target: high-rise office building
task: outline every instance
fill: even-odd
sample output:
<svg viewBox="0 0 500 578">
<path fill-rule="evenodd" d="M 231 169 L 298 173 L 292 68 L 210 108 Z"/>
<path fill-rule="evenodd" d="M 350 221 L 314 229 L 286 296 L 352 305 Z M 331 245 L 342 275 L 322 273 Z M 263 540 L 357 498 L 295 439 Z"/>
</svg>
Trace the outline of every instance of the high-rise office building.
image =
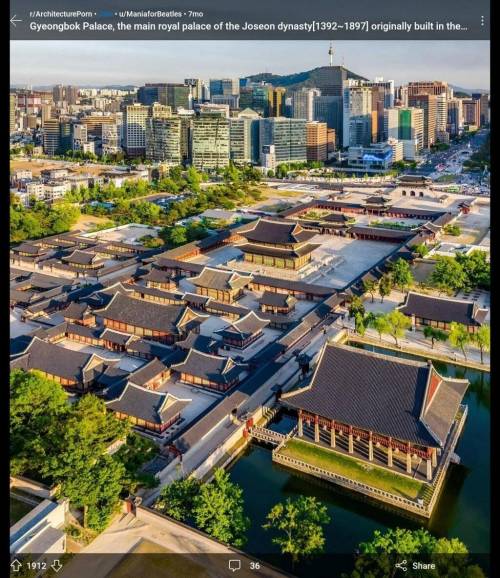
<svg viewBox="0 0 500 578">
<path fill-rule="evenodd" d="M 268 105 L 269 101 L 268 92 L 272 87 L 263 83 L 252 87 L 252 103 L 251 108 L 260 114 L 264 116 L 268 116 Z"/>
<path fill-rule="evenodd" d="M 307 157 L 308 161 L 327 161 L 328 145 L 328 129 L 327 124 L 316 121 L 307 122 L 306 127 L 306 135 Z"/>
<path fill-rule="evenodd" d="M 464 125 L 465 126 L 469 127 L 469 130 L 473 128 L 480 128 L 480 100 L 470 99 L 462 99 L 462 105 Z"/>
<path fill-rule="evenodd" d="M 180 141 L 180 147 L 181 157 L 183 162 L 190 162 L 192 154 L 192 136 L 193 120 L 195 116 L 194 110 L 189 109 L 180 108 L 176 111 L 181 124 L 180 128 L 181 132 Z"/>
<path fill-rule="evenodd" d="M 326 96 L 338 96 L 342 97 L 344 84 L 347 80 L 348 73 L 347 69 L 342 66 L 324 66 L 316 69 L 315 87 L 321 91 L 321 95 Z"/>
<path fill-rule="evenodd" d="M 47 119 L 44 124 L 43 129 L 43 150 L 46 155 L 52 156 L 56 154 L 59 150 L 60 146 L 60 124 L 58 119 Z"/>
<path fill-rule="evenodd" d="M 10 135 L 16 131 L 16 115 L 17 99 L 15 93 L 10 93 L 9 98 L 9 129 Z"/>
<path fill-rule="evenodd" d="M 276 88 L 270 88 L 268 93 L 267 116 L 272 117 L 277 117 L 284 116 L 285 108 L 285 99 L 286 89 L 278 87 Z"/>
<path fill-rule="evenodd" d="M 135 103 L 132 105 L 126 105 L 123 110 L 123 145 L 127 155 L 132 157 L 137 156 L 144 156 L 146 147 L 146 121 L 151 115 L 151 107 Z"/>
<path fill-rule="evenodd" d="M 329 129 L 334 129 L 337 143 L 342 143 L 342 129 L 343 121 L 342 98 L 341 96 L 315 96 L 313 100 L 313 119 L 321 122 L 325 122 Z"/>
<path fill-rule="evenodd" d="M 420 108 L 424 111 L 424 142 L 423 144 L 424 148 L 429 149 L 436 142 L 437 128 L 437 95 L 428 93 L 422 94 L 409 95 L 409 106 Z"/>
<path fill-rule="evenodd" d="M 88 137 L 87 126 L 84 124 L 74 124 L 72 132 L 72 151 L 81 151 L 85 148 L 82 146 L 88 142 Z"/>
<path fill-rule="evenodd" d="M 116 123 L 112 124 L 106 124 L 102 125 L 102 155 L 113 155 L 121 152 L 121 133 L 119 125 Z"/>
<path fill-rule="evenodd" d="M 472 93 L 472 99 L 479 101 L 480 119 L 480 126 L 485 126 L 489 124 L 489 93 Z"/>
<path fill-rule="evenodd" d="M 424 112 L 421 108 L 407 107 L 402 107 L 397 109 L 399 114 L 398 125 L 399 125 L 398 134 L 398 140 L 403 142 L 403 149 L 404 158 L 410 160 L 414 160 L 419 156 L 421 151 L 424 146 Z"/>
<path fill-rule="evenodd" d="M 399 138 L 399 122 L 400 108 L 387 108 L 384 112 L 384 136 L 385 140 L 393 139 L 398 140 Z"/>
<path fill-rule="evenodd" d="M 154 162 L 165 162 L 171 164 L 177 165 L 181 163 L 181 120 L 175 116 L 173 117 L 150 117 L 146 119 L 146 158 Z"/>
<path fill-rule="evenodd" d="M 394 105 L 395 95 L 395 91 L 394 80 L 386 80 L 382 77 L 377 77 L 372 81 L 362 81 L 362 85 L 366 86 L 379 89 L 383 97 L 383 104 L 384 108 L 392 108 Z"/>
<path fill-rule="evenodd" d="M 436 104 L 437 108 L 436 115 L 436 131 L 437 135 L 441 134 L 446 132 L 447 128 L 448 112 L 447 101 L 448 103 L 448 98 L 446 92 L 436 96 L 437 99 Z"/>
<path fill-rule="evenodd" d="M 148 83 L 139 89 L 137 95 L 138 103 L 149 106 L 156 102 L 162 105 L 169 105 L 174 112 L 178 107 L 190 108 L 191 104 L 191 87 L 185 84 L 171 83 Z"/>
<path fill-rule="evenodd" d="M 372 143 L 373 101 L 372 88 L 360 85 L 355 81 L 349 81 L 344 88 L 343 111 L 343 147 L 356 146 L 367 146 Z"/>
<path fill-rule="evenodd" d="M 184 80 L 184 84 L 190 87 L 191 91 L 191 95 L 192 99 L 196 101 L 201 102 L 206 99 L 207 94 L 206 93 L 206 88 L 204 82 L 200 79 L 193 78 L 189 78 Z"/>
<path fill-rule="evenodd" d="M 59 84 L 60 85 L 55 85 L 53 88 L 53 99 L 54 103 L 56 103 L 61 102 L 65 100 L 65 88 L 63 85 Z"/>
<path fill-rule="evenodd" d="M 210 79 L 209 84 L 210 94 L 210 98 L 216 95 L 225 95 L 223 96 L 239 95 L 240 91 L 240 83 L 238 78 L 225 78 L 221 79 Z"/>
<path fill-rule="evenodd" d="M 74 86 L 66 86 L 65 89 L 65 98 L 66 102 L 70 105 L 73 105 L 77 103 L 78 99 L 79 91 L 78 87 Z"/>
<path fill-rule="evenodd" d="M 211 99 L 211 103 L 216 104 L 225 104 L 229 106 L 230 110 L 235 110 L 239 108 L 239 95 L 214 95 Z"/>
<path fill-rule="evenodd" d="M 259 116 L 254 110 L 246 109 L 235 117 L 229 119 L 230 127 L 230 157 L 233 162 L 238 164 L 257 163 L 259 159 Z"/>
<path fill-rule="evenodd" d="M 436 96 L 445 93 L 450 99 L 453 95 L 452 90 L 446 82 L 440 81 L 417 81 L 413 82 L 409 82 L 407 86 L 408 98 L 419 95 L 426 94 L 432 95 Z"/>
<path fill-rule="evenodd" d="M 288 162 L 302 162 L 307 160 L 306 127 L 307 121 L 304 119 L 293 119 L 282 117 L 268 118 L 260 119 L 259 124 L 259 137 L 261 152 L 263 147 L 267 145 L 274 145 L 275 149 L 275 156 L 277 164 Z"/>
<path fill-rule="evenodd" d="M 463 128 L 463 118 L 462 103 L 460 99 L 455 98 L 448 100 L 447 105 L 447 131 L 451 137 L 455 137 L 459 135 Z"/>
<path fill-rule="evenodd" d="M 202 112 L 193 119 L 192 140 L 192 164 L 198 169 L 213 169 L 228 166 L 230 158 L 230 144 L 229 119 L 224 115 L 214 112 Z"/>
<path fill-rule="evenodd" d="M 314 106 L 315 98 L 321 96 L 321 92 L 317 89 L 304 88 L 291 92 L 292 118 L 306 119 L 309 123 L 316 119 L 315 118 Z"/>
</svg>

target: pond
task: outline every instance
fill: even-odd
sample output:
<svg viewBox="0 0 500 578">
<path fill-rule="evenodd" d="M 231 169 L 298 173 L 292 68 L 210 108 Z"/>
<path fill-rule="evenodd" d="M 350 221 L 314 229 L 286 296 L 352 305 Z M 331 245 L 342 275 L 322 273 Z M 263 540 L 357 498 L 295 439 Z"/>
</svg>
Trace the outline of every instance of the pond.
<svg viewBox="0 0 500 578">
<path fill-rule="evenodd" d="M 252 443 L 230 468 L 231 478 L 243 487 L 247 511 L 252 521 L 245 550 L 260 556 L 278 551 L 267 532 L 261 527 L 267 513 L 274 504 L 287 498 L 301 495 L 314 496 L 327 506 L 331 521 L 325 531 L 327 554 L 352 554 L 359 543 L 369 539 L 375 530 L 399 526 L 413 528 L 424 525 L 437 536 L 457 537 L 463 541 L 472 553 L 485 553 L 489 552 L 490 500 L 490 374 L 439 362 L 434 362 L 435 368 L 441 375 L 469 379 L 470 385 L 464 400 L 469 409 L 468 417 L 456 450 L 461 459 L 460 465 L 451 465 L 437 506 L 430 521 L 411 519 L 395 511 L 387 511 L 376 505 L 368 504 L 326 483 L 272 463 L 270 449 Z M 277 431 L 288 432 L 295 424 L 295 418 L 282 413 L 274 424 L 267 426 Z M 368 346 L 363 347 L 383 353 L 394 354 L 391 350 Z M 413 358 L 409 355 L 403 354 L 399 356 Z"/>
</svg>

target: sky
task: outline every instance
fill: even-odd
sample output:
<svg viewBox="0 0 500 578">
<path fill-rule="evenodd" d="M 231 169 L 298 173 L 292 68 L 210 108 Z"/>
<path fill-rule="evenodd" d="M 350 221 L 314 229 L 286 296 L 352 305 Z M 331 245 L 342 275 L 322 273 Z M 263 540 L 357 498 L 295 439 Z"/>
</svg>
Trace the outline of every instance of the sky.
<svg viewBox="0 0 500 578">
<path fill-rule="evenodd" d="M 309 70 L 318 66 L 328 65 L 328 42 L 323 41 L 44 41 L 11 41 L 11 84 L 48 85 L 52 84 L 101 85 L 127 84 L 140 85 L 146 82 L 179 82 L 186 78 L 242 77 L 263 72 L 287 74 Z M 488 41 L 336 41 L 334 45 L 334 64 L 342 64 L 354 72 L 368 78 L 379 76 L 394 80 L 397 85 L 413 80 L 443 80 L 462 88 L 490 89 L 490 57 Z"/>
</svg>

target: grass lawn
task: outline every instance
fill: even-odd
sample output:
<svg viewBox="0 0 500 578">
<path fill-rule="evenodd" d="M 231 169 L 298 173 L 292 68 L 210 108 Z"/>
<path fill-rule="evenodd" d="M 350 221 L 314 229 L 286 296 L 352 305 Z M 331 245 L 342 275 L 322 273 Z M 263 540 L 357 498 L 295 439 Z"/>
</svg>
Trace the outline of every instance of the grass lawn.
<svg viewBox="0 0 500 578">
<path fill-rule="evenodd" d="M 408 499 L 416 499 L 425 487 L 425 484 L 384 470 L 376 466 L 371 466 L 356 459 L 344 456 L 330 450 L 321 448 L 300 440 L 294 439 L 287 442 L 286 447 L 280 450 L 280 454 L 294 458 L 354 480 Z"/>
<path fill-rule="evenodd" d="M 29 504 L 23 501 L 10 496 L 10 525 L 13 525 L 34 508 L 35 506 Z"/>
<path fill-rule="evenodd" d="M 204 566 L 196 563 L 186 556 L 176 554 L 167 549 L 147 540 L 142 540 L 137 547 L 132 550 L 131 555 L 126 555 L 110 573 L 109 578 L 136 578 L 140 576 L 147 576 L 161 578 L 176 578 L 180 576 L 188 576 L 191 578 L 202 578 L 207 576 Z M 134 554 L 164 554 L 160 556 L 143 556 Z M 175 555 L 169 556 L 165 554 L 173 554 Z"/>
</svg>

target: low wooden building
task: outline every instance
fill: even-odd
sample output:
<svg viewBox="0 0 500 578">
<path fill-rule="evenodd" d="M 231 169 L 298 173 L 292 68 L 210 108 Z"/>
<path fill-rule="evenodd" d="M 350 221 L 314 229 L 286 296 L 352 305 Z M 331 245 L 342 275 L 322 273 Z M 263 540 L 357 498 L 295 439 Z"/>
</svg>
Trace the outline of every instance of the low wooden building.
<svg viewBox="0 0 500 578">
<path fill-rule="evenodd" d="M 223 393 L 239 383 L 242 374 L 247 367 L 237 364 L 229 357 L 225 357 L 203 353 L 191 348 L 186 358 L 182 363 L 172 365 L 171 370 L 179 375 L 180 381 L 185 383 L 197 385 Z"/>
<path fill-rule="evenodd" d="M 295 307 L 297 300 L 293 295 L 286 293 L 280 293 L 266 290 L 258 301 L 261 311 L 266 312 L 270 312 L 276 314 L 288 315 Z"/>
<path fill-rule="evenodd" d="M 488 313 L 488 309 L 481 309 L 476 302 L 421 294 L 410 291 L 407 296 L 405 302 L 397 308 L 401 312 L 411 318 L 413 327 L 418 327 L 429 326 L 441 329 L 446 331 L 450 330 L 452 321 L 458 323 L 465 325 L 470 333 L 475 333 L 480 326 L 484 324 Z"/>
<path fill-rule="evenodd" d="M 196 291 L 198 295 L 206 296 L 224 303 L 232 303 L 238 299 L 243 295 L 245 286 L 246 288 L 251 280 L 251 275 L 245 275 L 238 273 L 205 266 L 198 276 L 190 278 L 190 282 L 196 286 Z"/>
<path fill-rule="evenodd" d="M 169 393 L 156 392 L 128 382 L 116 398 L 106 402 L 107 409 L 113 412 L 117 418 L 127 420 L 137 427 L 153 433 L 160 434 L 170 427 L 180 419 L 182 410 L 190 403 L 191 399 L 180 399 Z"/>
<path fill-rule="evenodd" d="M 282 403 L 298 411 L 298 436 L 310 435 L 314 444 L 326 445 L 339 451 L 393 470 L 397 473 L 431 481 L 450 434 L 457 423 L 456 419 L 468 384 L 467 380 L 442 377 L 431 364 L 379 354 L 340 344 L 327 342 L 324 346 L 312 377 L 306 386 L 282 395 Z"/>
<path fill-rule="evenodd" d="M 223 343 L 227 348 L 234 347 L 239 349 L 243 349 L 261 337 L 264 327 L 268 326 L 271 321 L 258 317 L 253 311 L 249 311 L 245 316 L 215 332 L 223 337 Z"/>
<path fill-rule="evenodd" d="M 149 389 L 155 390 L 159 388 L 165 380 L 169 379 L 171 371 L 169 367 L 159 359 L 152 359 L 151 361 L 129 374 L 129 381 L 134 384 Z"/>
<path fill-rule="evenodd" d="M 300 269 L 311 261 L 311 254 L 320 245 L 316 243 L 310 243 L 311 239 L 315 236 L 317 232 L 304 229 L 300 224 L 261 218 L 249 225 L 243 231 L 239 231 L 239 235 L 245 238 L 247 242 L 237 247 L 244 253 L 245 261 L 259 265 L 296 270 Z"/>
<path fill-rule="evenodd" d="M 200 324 L 208 317 L 181 305 L 161 305 L 150 301 L 138 299 L 116 292 L 106 307 L 94 311 L 95 315 L 103 320 L 103 324 L 108 328 L 166 343 L 171 344 L 186 337 L 190 331 L 198 332 Z"/>
<path fill-rule="evenodd" d="M 92 386 L 96 377 L 107 368 L 117 364 L 117 360 L 104 359 L 94 354 L 86 353 L 65 348 L 53 343 L 45 341 L 37 337 L 33 337 L 32 341 L 22 353 L 11 360 L 11 369 L 36 370 L 42 373 L 46 377 L 53 380 L 70 389 L 82 392 L 88 391 Z"/>
</svg>

